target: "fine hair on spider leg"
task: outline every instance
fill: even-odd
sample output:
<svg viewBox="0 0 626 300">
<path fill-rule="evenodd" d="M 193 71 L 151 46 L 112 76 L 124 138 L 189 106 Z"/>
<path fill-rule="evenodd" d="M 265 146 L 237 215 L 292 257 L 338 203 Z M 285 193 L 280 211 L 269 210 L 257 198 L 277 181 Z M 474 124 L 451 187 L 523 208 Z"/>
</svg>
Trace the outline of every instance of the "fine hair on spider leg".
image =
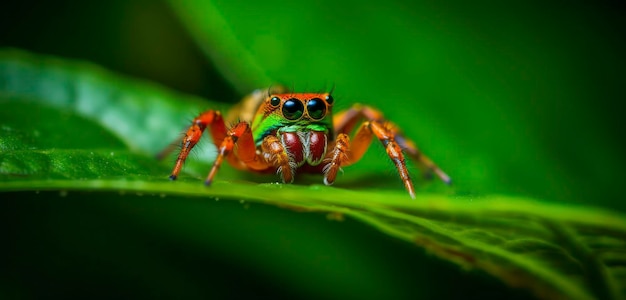
<svg viewBox="0 0 626 300">
<path fill-rule="evenodd" d="M 297 168 L 297 164 L 294 162 L 290 160 L 288 163 L 288 164 L 293 176 L 292 180 L 292 182 L 295 177 L 295 171 Z M 282 181 L 282 172 L 283 168 L 284 167 L 280 166 L 276 169 L 276 171 L 275 173 L 280 176 Z"/>
<path fill-rule="evenodd" d="M 159 152 L 155 155 L 157 160 L 162 160 L 164 159 L 171 154 L 175 152 L 175 150 L 179 150 L 176 152 L 180 152 L 181 147 L 181 143 L 182 137 L 181 138 L 174 141 L 170 143 Z"/>
<path fill-rule="evenodd" d="M 204 156 L 200 155 L 204 153 L 209 155 L 210 153 L 209 157 L 217 157 L 217 149 L 214 147 L 209 147 L 213 145 L 209 139 L 202 138 L 195 145 L 189 152 L 186 160 L 182 161 L 184 167 L 191 159 L 192 162 L 203 161 Z M 184 147 L 182 143 L 186 135 L 184 131 L 179 134 L 179 137 L 171 143 L 169 143 L 167 147 L 157 154 L 157 159 L 162 160 L 169 156 L 173 153 L 178 153 L 178 155 L 171 157 L 171 162 L 174 163 L 178 160 L 178 156 L 181 152 Z M 171 180 L 175 180 L 179 177 L 172 174 L 169 178 Z M 211 134 L 207 132 L 202 133 L 209 135 Z M 206 148 L 208 142 L 209 149 Z M 191 123 L 192 121 L 188 122 Z"/>
<path fill-rule="evenodd" d="M 324 184 L 326 185 L 330 185 L 334 184 L 334 180 L 332 183 L 329 183 L 326 177 L 326 175 L 329 171 L 331 167 L 331 165 L 330 163 L 332 159 L 330 158 L 325 158 L 323 161 L 324 165 L 325 164 L 322 170 L 324 177 Z M 344 175 L 344 171 L 343 167 L 339 167 L 338 170 L 338 174 Z M 345 153 L 343 155 L 347 156 Z"/>
<path fill-rule="evenodd" d="M 393 160 L 389 156 L 386 151 L 385 147 L 378 141 L 374 140 L 372 143 L 376 142 L 376 145 L 372 145 L 371 147 L 376 148 L 375 154 L 377 159 L 380 160 L 385 161 L 388 167 L 384 168 L 385 169 L 381 171 L 385 177 L 394 178 L 402 182 L 401 178 L 398 176 L 398 172 L 395 164 Z M 406 167 L 411 177 L 414 174 L 415 168 L 407 158 L 406 155 L 404 158 Z"/>
<path fill-rule="evenodd" d="M 420 172 L 425 179 L 433 179 L 435 174 L 442 181 L 448 185 L 452 185 L 452 179 L 436 164 L 427 156 L 423 153 L 419 147 L 411 140 L 405 137 L 403 133 L 399 132 L 396 136 L 396 140 L 400 146 L 403 151 L 406 155 L 420 171 Z"/>
<path fill-rule="evenodd" d="M 200 139 L 196 145 L 194 147 L 189 153 L 188 158 L 184 161 L 184 165 L 188 163 L 191 158 L 191 162 L 198 161 L 202 160 L 200 154 L 203 153 L 210 153 L 212 157 L 214 157 L 218 154 L 216 149 L 208 149 L 206 148 L 208 140 L 204 139 Z M 183 147 L 181 143 L 178 143 L 177 148 L 179 153 L 181 151 Z M 172 161 L 174 162 L 176 161 L 176 157 L 173 157 Z"/>
<path fill-rule="evenodd" d="M 195 118 L 193 117 L 187 117 L 185 121 L 186 121 L 184 126 L 179 133 L 177 138 L 173 140 L 169 143 L 159 152 L 156 155 L 157 160 L 162 160 L 164 159 L 173 153 L 176 152 L 180 153 L 182 146 L 182 142 L 186 135 L 186 131 Z M 195 114 L 199 115 L 200 113 Z"/>
<path fill-rule="evenodd" d="M 157 160 L 162 160 L 174 153 L 178 153 L 181 151 L 182 147 L 182 142 L 186 135 L 185 131 L 180 131 L 176 138 L 169 143 L 159 152 L 156 155 Z M 187 122 L 191 124 L 191 121 Z"/>
<path fill-rule="evenodd" d="M 396 140 L 404 153 L 406 154 L 405 159 L 411 163 L 407 163 L 407 167 L 412 174 L 419 173 L 424 179 L 429 180 L 434 179 L 434 174 L 433 170 L 425 168 L 419 164 L 419 162 L 413 159 L 412 155 L 410 155 L 411 148 L 407 145 L 406 138 L 401 134 L 396 135 Z M 416 156 L 419 157 L 423 155 L 420 150 L 417 150 Z"/>
</svg>

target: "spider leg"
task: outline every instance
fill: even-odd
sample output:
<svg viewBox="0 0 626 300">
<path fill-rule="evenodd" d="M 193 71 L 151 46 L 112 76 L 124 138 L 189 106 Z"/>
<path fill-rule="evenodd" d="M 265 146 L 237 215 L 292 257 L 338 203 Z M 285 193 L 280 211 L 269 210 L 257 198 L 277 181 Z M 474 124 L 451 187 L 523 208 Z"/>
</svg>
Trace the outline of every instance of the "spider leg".
<svg viewBox="0 0 626 300">
<path fill-rule="evenodd" d="M 248 123 L 241 122 L 231 129 L 218 149 L 218 156 L 208 179 L 209 183 L 212 177 L 211 173 L 216 172 L 220 165 L 223 158 L 226 157 L 231 164 L 236 163 L 243 164 L 245 168 L 257 171 L 264 171 L 275 167 L 281 178 L 284 183 L 289 183 L 293 182 L 295 170 L 297 166 L 289 156 L 283 144 L 277 136 L 270 135 L 265 137 L 261 143 L 261 150 L 257 151 L 256 145 Z M 237 147 L 233 148 L 236 144 Z"/>
<path fill-rule="evenodd" d="M 395 165 L 407 191 L 414 200 L 415 194 L 414 186 L 409 175 L 402 149 L 395 139 L 395 133 L 379 121 L 371 121 L 369 122 L 365 122 L 361 127 L 361 129 L 367 128 L 378 138 L 385 148 L 387 154 L 391 159 Z M 365 153 L 365 150 L 361 151 Z M 366 147 L 367 145 L 362 146 Z"/>
<path fill-rule="evenodd" d="M 331 160 L 327 167 L 324 180 L 325 184 L 332 184 L 340 166 L 346 166 L 354 163 L 361 159 L 363 155 L 371 143 L 373 136 L 376 136 L 382 143 L 388 155 L 395 165 L 402 180 L 411 198 L 415 198 L 415 190 L 407 169 L 405 159 L 401 147 L 394 139 L 395 134 L 380 121 L 375 120 L 362 123 L 355 134 L 352 145 L 348 145 L 347 134 L 343 133 L 338 134 L 335 147 L 331 152 Z M 349 147 L 350 149 L 349 154 L 345 155 Z"/>
<path fill-rule="evenodd" d="M 350 140 L 347 134 L 341 133 L 336 136 L 334 147 L 329 153 L 327 160 L 329 160 L 328 164 L 324 166 L 324 185 L 332 185 L 336 178 L 337 172 L 340 170 L 341 166 L 344 166 L 350 162 L 350 160 L 347 154 L 350 149 Z"/>
<path fill-rule="evenodd" d="M 412 140 L 405 138 L 402 134 L 398 133 L 396 136 L 396 141 L 400 144 L 401 148 L 405 150 L 406 154 L 413 160 L 417 162 L 419 167 L 425 170 L 426 177 L 431 177 L 434 172 L 444 183 L 448 184 L 452 184 L 452 179 L 442 170 L 428 157 L 422 153 Z"/>
<path fill-rule="evenodd" d="M 408 156 L 410 158 L 417 163 L 418 167 L 426 172 L 426 175 L 434 173 L 446 184 L 452 184 L 451 178 L 444 172 L 427 156 L 422 153 L 413 141 L 404 136 L 397 126 L 391 122 L 385 120 L 381 112 L 371 107 L 358 104 L 354 104 L 352 108 L 335 115 L 334 121 L 335 127 L 335 132 L 342 133 L 350 133 L 355 127 L 359 120 L 364 119 L 370 121 L 377 120 L 384 124 L 394 132 L 396 141 Z"/>
<path fill-rule="evenodd" d="M 382 113 L 370 107 L 357 104 L 350 109 L 335 115 L 334 122 L 335 131 L 337 135 L 335 147 L 329 154 L 330 159 L 325 177 L 325 183 L 330 184 L 334 181 L 337 171 L 340 167 L 352 164 L 360 160 L 371 143 L 373 136 L 377 137 L 383 145 L 389 157 L 393 161 L 404 184 L 411 197 L 415 197 L 414 187 L 407 170 L 404 152 L 417 162 L 419 166 L 438 175 L 442 181 L 449 184 L 452 179 L 440 169 L 426 156 L 422 154 L 412 141 L 406 138 L 393 123 L 384 120 Z M 360 120 L 365 120 L 356 131 L 351 145 L 348 144 L 347 136 L 356 126 Z M 345 154 L 344 148 L 350 148 L 349 155 Z M 342 153 L 348 159 L 340 159 Z"/>
<path fill-rule="evenodd" d="M 377 110 L 370 107 L 359 104 L 355 104 L 349 109 L 335 114 L 333 120 L 335 132 L 350 134 L 359 121 L 365 120 L 369 121 L 376 120 L 383 120 L 383 114 Z"/>
<path fill-rule="evenodd" d="M 292 161 L 287 153 L 285 148 L 282 143 L 278 137 L 271 135 L 267 135 L 263 140 L 261 145 L 262 153 L 264 156 L 266 162 L 277 168 L 277 172 L 280 173 L 281 178 L 284 183 L 289 183 L 293 182 L 294 178 L 294 172 L 297 165 Z"/>
<path fill-rule="evenodd" d="M 228 131 L 220 111 L 210 110 L 201 114 L 193 120 L 181 142 L 182 146 L 171 175 L 169 179 L 176 180 L 184 163 L 192 149 L 197 144 L 206 128 L 209 127 L 213 141 L 217 148 L 218 154 L 204 184 L 210 185 L 225 159 L 233 166 L 240 169 L 249 169 L 262 171 L 273 167 L 277 167 L 284 182 L 293 182 L 293 166 L 278 137 L 269 136 L 264 139 L 262 145 L 263 152 L 257 153 L 256 147 L 249 124 L 241 121 Z M 158 154 L 158 158 L 164 157 L 174 149 L 170 145 Z"/>
<path fill-rule="evenodd" d="M 208 175 L 204 185 L 210 185 L 222 164 L 225 157 L 231 165 L 241 168 L 247 168 L 258 170 L 265 169 L 269 166 L 256 154 L 256 149 L 250 127 L 247 122 L 240 122 L 228 131 L 217 148 L 218 154 Z"/>
<path fill-rule="evenodd" d="M 174 167 L 172 173 L 169 178 L 173 180 L 177 179 L 179 173 L 190 152 L 200 139 L 205 129 L 210 126 L 211 135 L 212 135 L 214 143 L 217 145 L 223 140 L 227 132 L 221 113 L 215 110 L 209 110 L 201 114 L 193 120 L 185 135 L 181 141 L 181 148 Z M 162 158 L 175 149 L 171 146 L 170 146 L 161 151 L 157 156 L 158 158 Z"/>
<path fill-rule="evenodd" d="M 327 185 L 332 185 L 336 178 L 337 172 L 344 166 L 352 164 L 360 159 L 367 149 L 372 139 L 372 134 L 365 129 L 357 131 L 354 138 L 356 144 L 351 147 L 349 135 L 358 122 L 364 118 L 375 119 L 378 117 L 373 115 L 365 116 L 363 112 L 363 106 L 356 104 L 349 109 L 338 113 L 333 117 L 334 129 L 336 135 L 333 149 L 328 152 L 327 159 L 329 162 L 324 168 L 324 183 Z M 350 155 L 348 158 L 348 151 Z"/>
</svg>

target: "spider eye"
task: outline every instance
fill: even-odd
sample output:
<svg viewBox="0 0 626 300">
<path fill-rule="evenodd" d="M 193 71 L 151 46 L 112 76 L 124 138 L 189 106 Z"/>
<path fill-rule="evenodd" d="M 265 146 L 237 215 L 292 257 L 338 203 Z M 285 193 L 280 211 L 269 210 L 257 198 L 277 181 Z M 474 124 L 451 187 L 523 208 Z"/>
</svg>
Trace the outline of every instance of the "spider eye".
<svg viewBox="0 0 626 300">
<path fill-rule="evenodd" d="M 321 119 L 325 116 L 326 110 L 326 106 L 321 99 L 317 98 L 312 98 L 314 99 L 310 99 L 307 103 L 307 109 L 309 116 L 313 119 L 317 120 Z"/>
<path fill-rule="evenodd" d="M 275 107 L 279 105 L 280 103 L 280 98 L 276 96 L 275 96 L 271 98 L 270 103 L 271 105 Z"/>
<path fill-rule="evenodd" d="M 328 104 L 331 105 L 333 104 L 334 100 L 334 98 L 329 94 L 330 95 L 326 95 L 325 99 Z"/>
<path fill-rule="evenodd" d="M 304 107 L 303 103 L 299 100 L 295 98 L 292 98 L 286 101 L 285 101 L 282 108 L 282 112 L 284 117 L 289 120 L 296 120 L 303 116 L 304 111 Z"/>
</svg>

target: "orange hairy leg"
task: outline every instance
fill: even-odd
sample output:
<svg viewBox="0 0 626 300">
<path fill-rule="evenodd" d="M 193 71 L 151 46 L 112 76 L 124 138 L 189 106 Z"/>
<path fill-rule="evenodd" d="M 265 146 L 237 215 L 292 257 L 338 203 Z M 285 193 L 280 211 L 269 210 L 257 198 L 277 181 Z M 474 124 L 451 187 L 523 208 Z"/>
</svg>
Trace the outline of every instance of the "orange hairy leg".
<svg viewBox="0 0 626 300">
<path fill-rule="evenodd" d="M 339 133 L 336 138 L 332 150 L 328 153 L 326 158 L 329 162 L 324 168 L 324 184 L 329 185 L 333 184 L 336 178 L 337 173 L 341 167 L 349 164 L 350 160 L 348 156 L 348 151 L 350 151 L 350 140 L 347 134 L 343 133 Z"/>
<path fill-rule="evenodd" d="M 289 183 L 293 181 L 293 167 L 283 145 L 276 136 L 266 136 L 263 140 L 261 145 L 262 153 L 257 152 L 252 133 L 249 124 L 245 122 L 240 122 L 228 131 L 226 136 L 218 147 L 218 154 L 215 160 L 212 168 L 204 183 L 210 186 L 225 157 L 231 165 L 241 164 L 250 170 L 262 171 L 273 168 L 276 168 L 281 175 L 283 182 Z"/>
<path fill-rule="evenodd" d="M 256 147 L 250 126 L 247 122 L 240 122 L 227 131 L 221 112 L 211 110 L 203 113 L 193 120 L 192 124 L 187 131 L 181 142 L 182 146 L 171 175 L 169 179 L 176 180 L 190 152 L 200 139 L 205 129 L 209 127 L 213 141 L 217 148 L 218 154 L 205 181 L 205 185 L 210 185 L 225 159 L 233 166 L 239 169 L 248 169 L 258 171 L 263 171 L 275 167 L 280 171 L 284 182 L 293 182 L 293 171 L 287 154 L 281 142 L 274 136 L 267 136 L 263 141 L 262 145 L 263 153 L 257 153 Z M 157 156 L 162 158 L 174 149 L 168 147 Z"/>
<path fill-rule="evenodd" d="M 217 169 L 221 164 L 224 157 L 234 167 L 240 169 L 244 169 L 248 168 L 256 170 L 263 170 L 269 166 L 256 156 L 255 146 L 251 132 L 247 123 L 243 122 L 228 130 L 220 112 L 215 110 L 209 110 L 201 114 L 193 120 L 191 125 L 182 139 L 180 152 L 178 156 L 170 178 L 172 180 L 176 180 L 186 159 L 193 148 L 201 138 L 206 128 L 209 127 L 213 142 L 218 148 L 218 156 L 210 173 L 209 178 L 212 178 Z M 238 158 L 232 155 L 229 155 L 238 139 L 241 139 L 238 153 L 241 157 Z M 169 152 L 174 151 L 174 147 L 169 146 L 156 156 L 163 159 Z"/>
<path fill-rule="evenodd" d="M 335 131 L 337 135 L 335 145 L 327 157 L 331 160 L 326 169 L 324 180 L 326 184 L 332 184 L 340 167 L 352 164 L 360 160 L 371 143 L 373 137 L 376 136 L 383 145 L 388 155 L 395 165 L 404 184 L 411 197 L 415 198 L 414 186 L 409 175 L 403 150 L 422 167 L 437 174 L 445 183 L 451 183 L 450 178 L 427 157 L 421 153 L 412 141 L 405 138 L 393 124 L 383 119 L 382 113 L 368 106 L 355 105 L 350 109 L 336 115 L 334 119 Z M 351 143 L 347 135 L 354 129 L 358 122 L 365 119 L 357 130 Z"/>
<path fill-rule="evenodd" d="M 350 109 L 345 111 L 335 116 L 334 120 L 336 132 L 342 132 L 347 133 L 351 132 L 360 119 L 370 120 L 378 120 L 395 133 L 394 138 L 407 155 L 419 165 L 417 166 L 425 171 L 427 175 L 434 173 L 446 184 L 451 184 L 451 178 L 444 172 L 428 157 L 421 152 L 414 142 L 403 135 L 396 125 L 388 121 L 384 120 L 382 113 L 371 107 L 359 105 L 355 105 Z M 353 155 L 355 150 L 352 150 Z M 364 149 L 362 155 L 366 149 Z"/>
<path fill-rule="evenodd" d="M 417 162 L 419 167 L 425 171 L 426 177 L 431 177 L 434 172 L 444 183 L 448 184 L 452 184 L 452 179 L 442 170 L 428 157 L 422 153 L 412 140 L 405 138 L 402 134 L 396 135 L 396 140 L 400 146 L 406 153 L 411 159 Z"/>
<path fill-rule="evenodd" d="M 218 154 L 210 171 L 205 181 L 205 185 L 210 185 L 222 164 L 225 157 L 228 160 L 230 164 L 236 167 L 243 168 L 247 167 L 251 169 L 258 170 L 267 169 L 269 166 L 257 155 L 251 130 L 249 124 L 246 122 L 240 122 L 230 129 L 219 145 L 216 142 Z"/>
<path fill-rule="evenodd" d="M 379 139 L 385 148 L 387 154 L 394 163 L 409 195 L 415 199 L 415 191 L 414 186 L 410 178 L 404 157 L 401 148 L 394 139 L 394 132 L 388 130 L 382 122 L 374 120 L 365 122 L 360 126 L 355 135 L 352 145 L 350 145 L 346 134 L 339 134 L 336 143 L 335 147 L 332 151 L 331 161 L 328 166 L 324 180 L 326 184 L 333 184 L 338 170 L 342 166 L 346 166 L 354 163 L 361 159 L 363 155 L 371 143 L 372 137 L 375 136 Z M 350 148 L 348 156 L 345 154 Z"/>
<path fill-rule="evenodd" d="M 263 171 L 274 168 L 281 174 L 283 182 L 288 183 L 293 182 L 295 167 L 291 161 L 281 141 L 275 136 L 266 136 L 261 143 L 261 153 L 257 152 L 251 130 L 249 124 L 245 122 L 240 122 L 228 131 L 226 136 L 218 148 L 218 155 L 210 172 L 205 182 L 206 185 L 210 185 L 214 177 L 221 165 L 224 158 L 227 158 L 231 164 L 242 164 L 249 169 L 259 171 Z"/>
<path fill-rule="evenodd" d="M 354 163 L 360 159 L 370 143 L 373 135 L 360 131 L 355 134 L 355 139 L 361 143 L 367 144 L 363 147 L 356 147 L 351 150 L 350 143 L 350 139 L 348 134 L 351 133 L 357 122 L 364 118 L 373 119 L 377 119 L 379 116 L 373 115 L 365 116 L 362 112 L 362 106 L 358 104 L 347 110 L 335 114 L 333 120 L 333 124 L 336 135 L 334 145 L 327 155 L 329 162 L 324 169 L 324 184 L 329 185 L 334 183 L 337 173 L 341 167 Z M 350 157 L 347 155 L 350 151 Z M 363 153 L 358 153 L 359 150 Z"/>
<path fill-rule="evenodd" d="M 262 142 L 261 148 L 265 159 L 268 163 L 277 168 L 277 172 L 280 173 L 282 181 L 285 183 L 289 183 L 293 182 L 294 176 L 295 165 L 291 161 L 282 143 L 278 137 L 274 136 L 266 136 Z"/>
<path fill-rule="evenodd" d="M 206 128 L 209 127 L 215 144 L 218 145 L 223 140 L 227 133 L 226 126 L 220 112 L 215 110 L 209 110 L 201 114 L 193 120 L 181 142 L 181 148 L 174 167 L 172 173 L 169 178 L 175 180 L 180 172 L 184 163 L 192 149 L 197 144 Z M 170 146 L 160 152 L 157 156 L 159 158 L 163 158 L 170 152 L 174 150 L 174 147 Z"/>
</svg>

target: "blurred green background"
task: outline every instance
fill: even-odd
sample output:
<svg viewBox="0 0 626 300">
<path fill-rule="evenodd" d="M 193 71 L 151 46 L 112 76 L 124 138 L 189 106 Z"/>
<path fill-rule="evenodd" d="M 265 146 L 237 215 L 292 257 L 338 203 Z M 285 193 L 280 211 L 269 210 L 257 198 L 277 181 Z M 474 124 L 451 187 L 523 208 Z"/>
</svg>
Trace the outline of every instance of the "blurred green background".
<svg viewBox="0 0 626 300">
<path fill-rule="evenodd" d="M 551 2 L 537 1 L 487 1 L 450 3 L 395 1 L 365 3 L 360 1 L 318 1 L 314 3 L 267 1 L 252 3 L 236 1 L 97 1 L 28 1 L 2 5 L 0 12 L 0 46 L 94 62 L 116 72 L 154 81 L 176 90 L 234 104 L 247 91 L 278 82 L 302 90 L 334 89 L 340 108 L 358 101 L 377 106 L 456 180 L 450 193 L 461 195 L 511 194 L 576 205 L 592 205 L 626 211 L 621 191 L 624 182 L 623 103 L 626 98 L 626 29 L 619 4 L 608 1 Z M 125 288 L 138 295 L 153 290 L 160 296 L 177 296 L 182 290 L 198 297 L 207 297 L 207 289 L 227 297 L 240 279 L 244 287 L 264 293 L 317 297 L 332 287 L 339 296 L 351 294 L 361 285 L 360 296 L 439 297 L 456 295 L 497 296 L 510 293 L 500 283 L 477 272 L 467 273 L 350 220 L 342 223 L 328 222 L 318 215 L 296 214 L 269 207 L 254 206 L 254 214 L 242 211 L 240 205 L 221 203 L 221 211 L 233 213 L 212 216 L 197 226 L 217 226 L 206 231 L 184 224 L 193 209 L 178 207 L 200 205 L 204 214 L 213 209 L 188 199 L 160 199 L 127 201 L 107 194 L 95 196 L 94 205 L 81 201 L 84 195 L 31 194 L 17 193 L 2 198 L 31 198 L 4 202 L 3 220 L 11 257 L 2 287 L 8 295 L 75 292 L 79 295 L 105 289 L 113 281 L 112 295 Z M 244 238 L 252 230 L 268 239 L 261 253 L 277 252 L 263 265 L 263 257 L 244 259 L 251 251 L 233 254 L 232 247 L 198 242 L 198 236 L 213 242 Z M 354 165 L 354 173 L 369 167 L 394 177 L 382 151 L 371 150 L 362 167 Z M 319 272 L 320 285 L 291 277 L 294 261 Z M 314 267 L 303 264 L 310 261 L 291 252 L 292 244 L 296 252 L 311 248 L 309 256 L 323 261 Z M 309 231 L 282 233 L 287 223 L 296 228 Z M 326 272 L 336 265 L 337 283 Z M 194 240 L 180 235 L 185 230 L 193 232 Z M 270 217 L 275 223 L 257 227 Z M 160 223 L 183 227 L 170 230 Z M 337 242 L 348 250 L 336 251 Z M 165 209 L 177 217 L 164 217 Z M 217 33 L 208 36 L 207 27 Z M 282 256 L 287 263 L 276 263 Z M 93 278 L 81 275 L 89 271 Z"/>
</svg>

